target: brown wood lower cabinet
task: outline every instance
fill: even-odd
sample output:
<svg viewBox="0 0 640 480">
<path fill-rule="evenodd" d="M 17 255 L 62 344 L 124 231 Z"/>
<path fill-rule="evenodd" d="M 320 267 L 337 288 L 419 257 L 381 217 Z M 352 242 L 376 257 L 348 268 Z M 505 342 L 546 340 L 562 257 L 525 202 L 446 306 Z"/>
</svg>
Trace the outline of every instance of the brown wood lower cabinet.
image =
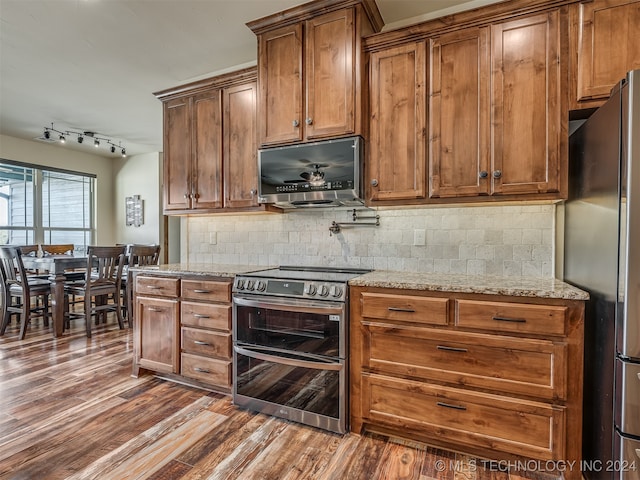
<svg viewBox="0 0 640 480">
<path fill-rule="evenodd" d="M 134 320 L 134 350 L 133 375 L 137 376 L 141 368 L 168 375 L 171 379 L 201 387 L 229 393 L 231 388 L 232 357 L 231 348 L 231 279 L 201 277 L 193 278 L 152 275 L 137 272 L 134 276 L 136 313 Z"/>
<path fill-rule="evenodd" d="M 584 302 L 570 300 L 422 291 L 367 287 L 351 287 L 351 341 L 350 358 L 351 429 L 357 433 L 364 429 L 408 437 L 443 448 L 457 450 L 490 460 L 531 459 L 546 461 L 578 461 L 581 457 L 583 325 Z M 580 471 L 564 472 L 568 478 L 580 478 Z"/>
</svg>

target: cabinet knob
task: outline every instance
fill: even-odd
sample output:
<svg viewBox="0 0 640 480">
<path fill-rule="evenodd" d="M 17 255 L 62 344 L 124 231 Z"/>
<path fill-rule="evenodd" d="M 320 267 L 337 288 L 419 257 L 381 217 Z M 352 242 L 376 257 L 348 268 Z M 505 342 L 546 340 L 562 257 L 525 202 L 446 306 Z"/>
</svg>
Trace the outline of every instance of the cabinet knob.
<svg viewBox="0 0 640 480">
<path fill-rule="evenodd" d="M 312 125 L 313 122 L 311 117 L 307 117 L 309 118 L 306 118 L 306 124 L 308 125 Z"/>
<path fill-rule="evenodd" d="M 479 173 L 479 177 L 482 178 L 487 178 L 488 176 L 488 172 L 486 171 L 480 171 Z"/>
<path fill-rule="evenodd" d="M 501 178 L 502 174 L 501 170 L 495 170 L 493 173 L 493 178 L 497 179 Z"/>
<path fill-rule="evenodd" d="M 253 197 L 257 194 L 257 190 L 256 189 L 252 189 L 251 191 L 250 189 L 250 193 L 251 197 Z"/>
<path fill-rule="evenodd" d="M 185 199 L 188 199 L 189 198 L 189 194 L 187 193 L 185 193 L 184 196 Z"/>
<path fill-rule="evenodd" d="M 378 181 L 377 179 L 373 179 L 372 181 L 371 179 L 371 184 L 373 187 L 377 187 L 378 185 Z"/>
<path fill-rule="evenodd" d="M 292 124 L 294 128 L 295 127 L 299 127 L 299 121 L 297 120 L 293 120 Z"/>
</svg>

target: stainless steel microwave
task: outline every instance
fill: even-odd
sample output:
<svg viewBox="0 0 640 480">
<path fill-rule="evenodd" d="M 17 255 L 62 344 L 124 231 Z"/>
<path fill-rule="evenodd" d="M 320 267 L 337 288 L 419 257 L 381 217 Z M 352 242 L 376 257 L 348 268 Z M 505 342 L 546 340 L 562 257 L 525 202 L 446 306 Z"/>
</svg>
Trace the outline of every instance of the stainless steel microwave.
<svg viewBox="0 0 640 480">
<path fill-rule="evenodd" d="M 358 136 L 258 150 L 259 178 L 259 202 L 274 204 L 282 208 L 294 208 L 327 206 L 351 206 L 362 205 L 361 194 L 361 171 L 363 148 L 363 139 Z"/>
</svg>

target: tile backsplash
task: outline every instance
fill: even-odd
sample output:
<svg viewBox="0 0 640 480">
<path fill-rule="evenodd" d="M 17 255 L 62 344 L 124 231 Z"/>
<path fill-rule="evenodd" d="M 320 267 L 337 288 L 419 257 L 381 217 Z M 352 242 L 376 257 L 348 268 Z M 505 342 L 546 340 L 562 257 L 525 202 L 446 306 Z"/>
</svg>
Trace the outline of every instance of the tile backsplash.
<svg viewBox="0 0 640 480">
<path fill-rule="evenodd" d="M 193 263 L 244 264 L 253 265 L 318 265 L 343 266 L 430 273 L 458 273 L 515 276 L 554 277 L 555 204 L 527 204 L 523 205 L 475 206 L 453 207 L 449 206 L 361 211 L 362 216 L 380 215 L 380 226 L 347 226 L 337 234 L 331 234 L 329 228 L 333 221 L 351 225 L 353 209 L 308 209 L 282 214 L 205 216 L 184 218 L 187 227 L 183 231 L 182 261 Z"/>
</svg>

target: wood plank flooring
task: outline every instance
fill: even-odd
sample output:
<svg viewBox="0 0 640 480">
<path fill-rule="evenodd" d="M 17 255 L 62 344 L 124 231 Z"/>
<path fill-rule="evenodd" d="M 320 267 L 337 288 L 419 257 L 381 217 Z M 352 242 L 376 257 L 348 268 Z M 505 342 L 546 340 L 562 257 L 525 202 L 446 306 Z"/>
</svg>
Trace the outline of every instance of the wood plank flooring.
<svg viewBox="0 0 640 480">
<path fill-rule="evenodd" d="M 0 341 L 0 479 L 142 479 L 163 480 L 172 479 L 327 480 L 348 479 L 487 480 L 554 479 L 550 476 L 506 473 L 495 468 L 485 469 L 472 458 L 465 455 L 438 450 L 420 443 L 371 434 L 334 434 L 283 420 L 245 411 L 233 406 L 229 397 L 166 381 L 147 374 L 137 379 L 131 377 L 132 330 L 119 330 L 112 318 L 87 340 L 80 320 L 59 339 L 52 338 L 50 329 L 35 319 L 23 341 L 18 340 L 18 328 L 12 323 Z"/>
</svg>

